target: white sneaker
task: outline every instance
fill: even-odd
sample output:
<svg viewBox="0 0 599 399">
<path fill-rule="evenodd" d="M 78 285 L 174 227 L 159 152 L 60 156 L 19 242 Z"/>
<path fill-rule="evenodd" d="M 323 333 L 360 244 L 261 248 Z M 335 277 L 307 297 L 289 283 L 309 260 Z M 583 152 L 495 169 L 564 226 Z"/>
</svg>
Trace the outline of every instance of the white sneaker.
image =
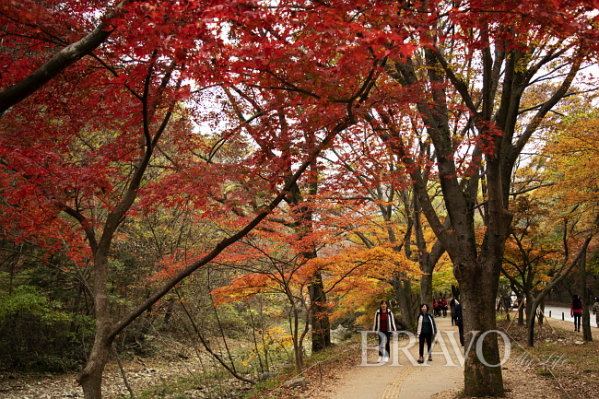
<svg viewBox="0 0 599 399">
<path fill-rule="evenodd" d="M 377 362 L 378 363 L 380 363 L 382 361 L 383 357 L 379 356 Z"/>
<path fill-rule="evenodd" d="M 389 361 L 389 357 L 385 356 L 383 359 L 383 362 L 388 362 Z"/>
</svg>

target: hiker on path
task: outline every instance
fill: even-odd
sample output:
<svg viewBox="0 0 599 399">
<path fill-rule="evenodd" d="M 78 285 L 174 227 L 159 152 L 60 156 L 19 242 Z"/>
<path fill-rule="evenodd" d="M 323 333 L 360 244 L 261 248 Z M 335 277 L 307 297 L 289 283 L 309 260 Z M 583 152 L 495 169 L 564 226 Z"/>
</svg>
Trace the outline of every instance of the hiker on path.
<svg viewBox="0 0 599 399">
<path fill-rule="evenodd" d="M 448 303 L 445 297 L 443 297 L 441 303 L 441 307 L 443 315 L 443 317 L 447 317 Z"/>
<path fill-rule="evenodd" d="M 388 303 L 384 300 L 380 302 L 380 308 L 375 312 L 373 331 L 378 332 L 379 342 L 379 357 L 377 361 L 379 364 L 381 361 L 388 362 L 390 355 L 390 348 L 391 334 L 396 331 L 396 327 L 393 313 L 388 307 Z"/>
<path fill-rule="evenodd" d="M 593 308 L 593 313 L 596 317 L 596 324 L 598 328 L 599 326 L 599 296 L 595 298 L 595 300 L 592 310 Z"/>
<path fill-rule="evenodd" d="M 460 304 L 457 299 L 455 301 L 454 316 L 453 314 L 454 319 L 459 331 L 459 337 L 461 345 L 462 346 L 464 346 L 463 323 L 463 319 L 462 308 L 461 302 Z"/>
<path fill-rule="evenodd" d="M 433 336 L 437 334 L 437 329 L 433 315 L 429 313 L 429 306 L 426 304 L 422 304 L 420 308 L 420 312 L 417 319 L 417 336 L 419 339 L 419 356 L 418 363 L 423 363 L 424 347 L 425 340 L 427 344 L 428 361 L 432 361 L 431 350 Z"/>
<path fill-rule="evenodd" d="M 436 299 L 434 299 L 433 302 L 433 308 L 435 318 L 440 316 L 440 301 L 439 301 Z"/>
<path fill-rule="evenodd" d="M 451 321 L 452 327 L 455 323 L 455 307 L 458 302 L 456 298 L 454 296 L 449 303 L 450 310 L 451 314 Z"/>
<path fill-rule="evenodd" d="M 574 318 L 575 331 L 580 332 L 581 319 L 582 315 L 583 303 L 578 294 L 574 294 L 573 299 L 571 303 L 571 317 L 575 317 Z"/>
</svg>

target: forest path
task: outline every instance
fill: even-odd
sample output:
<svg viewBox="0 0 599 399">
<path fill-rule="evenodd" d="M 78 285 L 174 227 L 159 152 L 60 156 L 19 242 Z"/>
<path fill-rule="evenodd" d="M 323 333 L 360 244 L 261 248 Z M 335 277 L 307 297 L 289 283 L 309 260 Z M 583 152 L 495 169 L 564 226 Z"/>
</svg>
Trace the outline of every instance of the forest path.
<svg viewBox="0 0 599 399">
<path fill-rule="evenodd" d="M 457 327 L 451 325 L 451 317 L 435 318 L 438 330 L 437 340 L 432 349 L 433 361 L 419 364 L 415 361 L 418 357 L 418 342 L 416 338 L 411 342 L 405 334 L 401 334 L 398 341 L 392 344 L 390 361 L 382 365 L 376 365 L 378 354 L 375 348 L 369 347 L 367 354 L 367 365 L 351 367 L 333 386 L 327 386 L 326 392 L 320 391 L 309 397 L 316 399 L 426 399 L 440 392 L 449 391 L 456 391 L 463 388 L 463 367 L 460 361 L 463 357 L 463 349 L 459 344 L 458 332 Z"/>
</svg>

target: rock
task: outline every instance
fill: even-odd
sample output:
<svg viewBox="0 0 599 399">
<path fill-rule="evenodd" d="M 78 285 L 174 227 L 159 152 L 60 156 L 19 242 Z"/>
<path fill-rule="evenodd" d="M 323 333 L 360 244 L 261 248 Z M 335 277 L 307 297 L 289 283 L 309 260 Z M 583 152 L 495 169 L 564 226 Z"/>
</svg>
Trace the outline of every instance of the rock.
<svg viewBox="0 0 599 399">
<path fill-rule="evenodd" d="M 260 376 L 259 380 L 266 380 L 279 374 L 275 372 L 265 372 Z"/>
<path fill-rule="evenodd" d="M 332 329 L 331 332 L 331 337 L 335 339 L 342 340 L 346 339 L 350 337 L 351 337 L 351 332 L 349 332 L 347 328 L 340 324 L 336 329 Z"/>
<path fill-rule="evenodd" d="M 306 387 L 305 378 L 301 378 L 296 378 L 288 381 L 284 384 L 285 386 L 296 387 Z"/>
</svg>

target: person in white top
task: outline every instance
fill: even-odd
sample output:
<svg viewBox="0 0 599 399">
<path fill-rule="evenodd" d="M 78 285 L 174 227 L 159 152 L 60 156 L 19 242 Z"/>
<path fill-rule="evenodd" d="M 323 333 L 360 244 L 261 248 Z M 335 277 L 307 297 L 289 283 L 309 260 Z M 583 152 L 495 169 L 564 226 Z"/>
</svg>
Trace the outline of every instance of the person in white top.
<svg viewBox="0 0 599 399">
<path fill-rule="evenodd" d="M 389 308 L 387 302 L 384 300 L 380 302 L 380 308 L 375 312 L 374 320 L 373 331 L 377 332 L 379 337 L 379 357 L 377 362 L 386 362 L 389 360 L 391 335 L 396 330 L 396 326 L 393 313 Z"/>
</svg>

